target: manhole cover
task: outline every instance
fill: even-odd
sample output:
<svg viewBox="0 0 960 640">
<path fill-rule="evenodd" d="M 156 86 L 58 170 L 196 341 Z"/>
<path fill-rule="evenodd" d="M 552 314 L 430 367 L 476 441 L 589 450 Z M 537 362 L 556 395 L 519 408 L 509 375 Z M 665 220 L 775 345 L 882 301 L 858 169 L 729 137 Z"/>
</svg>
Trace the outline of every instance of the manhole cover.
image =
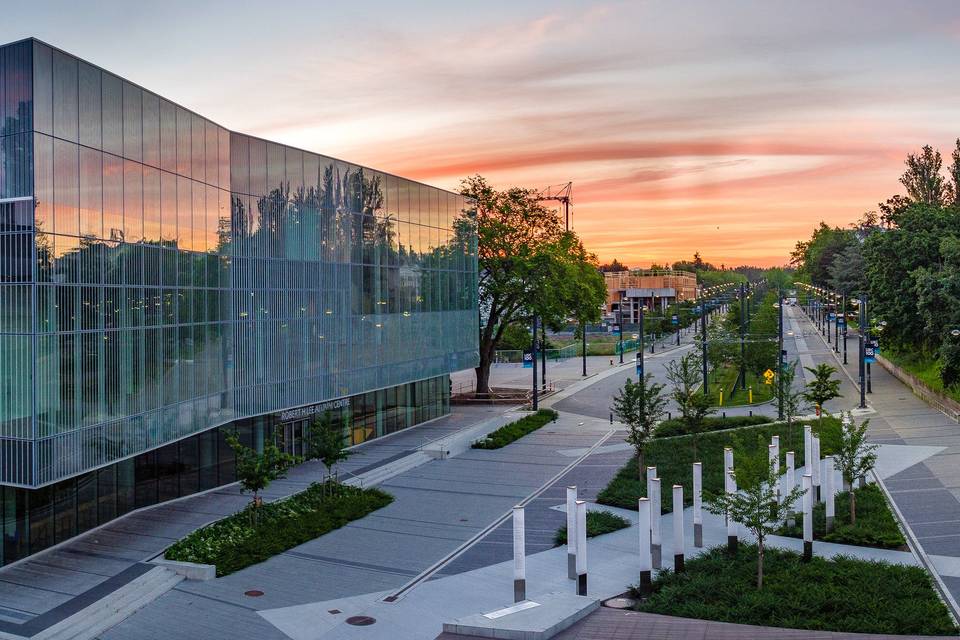
<svg viewBox="0 0 960 640">
<path fill-rule="evenodd" d="M 244 595 L 251 597 L 260 597 L 264 595 L 264 592 L 261 590 L 249 590 L 244 592 Z"/>
<path fill-rule="evenodd" d="M 604 606 L 616 609 L 629 609 L 634 607 L 636 603 L 635 599 L 623 597 L 616 597 L 608 600 L 604 602 Z"/>
<path fill-rule="evenodd" d="M 377 621 L 373 618 L 368 616 L 353 616 L 346 619 L 346 623 L 355 626 L 368 626 L 373 624 Z"/>
</svg>

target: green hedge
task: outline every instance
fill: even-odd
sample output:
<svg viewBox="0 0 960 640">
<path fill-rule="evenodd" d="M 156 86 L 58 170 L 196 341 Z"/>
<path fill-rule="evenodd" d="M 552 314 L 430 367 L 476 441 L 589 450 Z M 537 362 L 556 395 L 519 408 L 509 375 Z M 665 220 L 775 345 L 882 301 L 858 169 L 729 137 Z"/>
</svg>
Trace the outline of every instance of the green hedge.
<svg viewBox="0 0 960 640">
<path fill-rule="evenodd" d="M 817 556 L 805 563 L 797 553 L 766 548 L 763 590 L 756 589 L 756 546 L 741 545 L 736 555 L 731 556 L 725 548 L 717 547 L 698 557 L 687 560 L 685 573 L 662 571 L 654 581 L 652 596 L 637 607 L 641 611 L 696 619 L 787 628 L 881 634 L 955 635 L 958 631 L 924 569 L 841 557 L 828 560 Z"/>
<path fill-rule="evenodd" d="M 332 486 L 315 483 L 305 490 L 284 500 L 263 504 L 259 509 L 257 526 L 253 526 L 252 505 L 240 512 L 193 532 L 167 549 L 164 558 L 171 560 L 216 565 L 217 576 L 224 576 L 260 562 L 345 525 L 389 504 L 394 497 L 378 489 L 362 489 L 340 485 Z"/>
<path fill-rule="evenodd" d="M 873 483 L 855 490 L 856 496 L 857 517 L 855 525 L 849 525 L 849 492 L 841 492 L 836 496 L 834 530 L 826 534 L 825 503 L 819 503 L 815 506 L 813 516 L 814 538 L 830 542 L 882 548 L 897 549 L 904 547 L 906 542 L 880 488 Z M 778 534 L 802 539 L 802 522 L 798 521 L 797 526 L 783 528 Z"/>
<path fill-rule="evenodd" d="M 732 447 L 736 450 L 754 450 L 760 445 L 765 450 L 773 435 L 780 435 L 781 468 L 785 468 L 785 456 L 788 451 L 795 451 L 795 464 L 798 468 L 804 464 L 803 439 L 803 424 L 797 421 L 788 429 L 786 423 L 768 423 L 744 427 L 733 431 L 718 431 L 700 434 L 697 438 L 697 456 L 693 451 L 694 437 L 689 435 L 651 440 L 645 450 L 645 465 L 657 467 L 662 483 L 661 505 L 664 513 L 672 511 L 672 492 L 668 489 L 674 484 L 683 484 L 685 502 L 692 505 L 692 463 L 698 460 L 703 462 L 703 492 L 719 493 L 723 491 L 723 447 Z M 597 502 L 637 511 L 637 499 L 646 495 L 646 483 L 638 478 L 636 457 L 631 457 L 610 482 L 598 495 Z M 840 432 L 840 421 L 832 417 L 824 417 L 821 438 L 822 455 L 831 455 L 836 449 Z"/>
<path fill-rule="evenodd" d="M 773 423 L 773 418 L 760 415 L 750 416 L 710 417 L 704 419 L 703 432 L 708 432 L 754 425 Z M 661 438 L 685 435 L 689 434 L 686 424 L 679 418 L 661 421 L 653 432 L 654 437 Z"/>
<path fill-rule="evenodd" d="M 501 448 L 557 419 L 558 413 L 550 409 L 541 409 L 535 413 L 503 426 L 491 433 L 484 439 L 474 443 L 471 447 L 479 449 L 496 449 Z"/>
<path fill-rule="evenodd" d="M 630 526 L 630 522 L 624 518 L 620 516 L 607 511 L 588 511 L 586 515 L 586 521 L 587 537 L 589 538 L 613 532 Z M 562 526 L 555 535 L 554 540 L 556 546 L 567 544 L 567 530 L 566 526 Z"/>
</svg>

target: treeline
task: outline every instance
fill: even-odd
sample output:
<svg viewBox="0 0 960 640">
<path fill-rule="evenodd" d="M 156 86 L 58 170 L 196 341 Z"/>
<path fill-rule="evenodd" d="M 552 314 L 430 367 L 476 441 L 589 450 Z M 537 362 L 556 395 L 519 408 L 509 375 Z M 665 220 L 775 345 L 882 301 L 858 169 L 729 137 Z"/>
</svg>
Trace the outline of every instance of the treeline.
<svg viewBox="0 0 960 640">
<path fill-rule="evenodd" d="M 758 266 L 742 265 L 730 268 L 723 264 L 717 265 L 703 260 L 700 254 L 696 252 L 691 260 L 682 260 L 663 265 L 655 263 L 651 265 L 649 269 L 669 269 L 693 272 L 697 275 L 697 283 L 705 287 L 709 287 L 722 284 L 756 282 L 761 280 L 780 279 L 779 275 L 783 273 L 783 268 L 767 269 Z M 626 271 L 631 269 L 615 258 L 612 262 L 600 265 L 599 270 L 604 273 Z"/>
<path fill-rule="evenodd" d="M 875 327 L 883 320 L 882 337 L 884 352 L 925 379 L 931 373 L 943 387 L 956 392 L 960 378 L 960 336 L 953 336 L 952 331 L 960 328 L 960 142 L 959 138 L 951 155 L 952 163 L 944 170 L 941 153 L 930 146 L 924 146 L 920 153 L 908 155 L 900 182 L 906 193 L 892 196 L 847 227 L 833 227 L 821 222 L 808 240 L 798 242 L 790 258 L 801 279 L 856 297 L 867 293 L 869 314 Z"/>
</svg>

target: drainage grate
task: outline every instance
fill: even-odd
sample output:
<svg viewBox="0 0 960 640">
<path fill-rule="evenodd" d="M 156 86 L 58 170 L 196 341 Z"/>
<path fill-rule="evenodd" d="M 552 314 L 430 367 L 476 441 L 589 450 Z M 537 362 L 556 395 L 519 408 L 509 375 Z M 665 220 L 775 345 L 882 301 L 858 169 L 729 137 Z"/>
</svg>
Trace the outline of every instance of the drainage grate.
<svg viewBox="0 0 960 640">
<path fill-rule="evenodd" d="M 375 619 L 369 616 L 353 616 L 346 619 L 346 623 L 355 626 L 369 626 L 375 623 L 377 621 Z"/>
<path fill-rule="evenodd" d="M 264 592 L 260 590 L 249 590 L 244 592 L 244 595 L 251 597 L 260 597 L 264 595 Z"/>
</svg>

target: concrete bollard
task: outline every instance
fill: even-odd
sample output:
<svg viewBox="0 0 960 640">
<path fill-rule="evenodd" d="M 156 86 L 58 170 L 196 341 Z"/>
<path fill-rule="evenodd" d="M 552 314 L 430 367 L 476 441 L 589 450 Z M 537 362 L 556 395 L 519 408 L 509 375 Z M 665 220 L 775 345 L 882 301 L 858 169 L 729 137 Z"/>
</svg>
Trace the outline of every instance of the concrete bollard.
<svg viewBox="0 0 960 640">
<path fill-rule="evenodd" d="M 514 563 L 514 602 L 520 602 L 526 599 L 525 595 L 526 591 L 525 568 L 525 535 L 524 508 L 516 505 L 513 509 L 513 541 Z"/>
<path fill-rule="evenodd" d="M 700 549 L 703 545 L 702 534 L 703 525 L 702 520 L 702 464 L 696 461 L 693 465 L 693 514 L 694 536 L 694 546 Z"/>
<path fill-rule="evenodd" d="M 647 497 L 643 497 L 638 500 L 640 555 L 640 576 L 639 589 L 642 596 L 650 595 L 652 580 L 651 532 L 649 524 L 651 516 L 651 500 Z"/>
<path fill-rule="evenodd" d="M 661 527 L 662 504 L 661 497 L 661 482 L 659 478 L 653 478 L 651 485 L 652 491 L 650 496 L 651 500 L 651 538 L 652 560 L 654 569 L 660 569 L 662 566 L 662 550 Z"/>
<path fill-rule="evenodd" d="M 835 516 L 835 469 L 833 456 L 826 456 L 823 461 L 823 486 L 825 505 L 826 532 L 833 531 Z"/>
<path fill-rule="evenodd" d="M 802 500 L 803 510 L 803 559 L 808 562 L 812 557 L 813 527 L 813 513 L 812 478 L 811 474 L 804 474 L 802 480 L 802 488 L 804 492 Z"/>
<path fill-rule="evenodd" d="M 577 575 L 576 570 L 576 516 L 577 486 L 568 486 L 566 490 L 566 513 L 567 535 L 567 553 L 568 579 L 576 579 Z"/>
<path fill-rule="evenodd" d="M 587 596 L 587 554 L 586 521 L 586 502 L 582 500 L 576 500 L 576 507 L 577 538 L 576 551 L 577 591 L 577 595 L 583 596 Z"/>
<path fill-rule="evenodd" d="M 813 473 L 811 471 L 810 460 L 812 456 L 812 429 L 810 425 L 804 425 L 804 469 L 803 474 Z"/>
<path fill-rule="evenodd" d="M 786 472 L 783 477 L 783 489 L 781 495 L 785 496 L 790 494 L 793 490 L 795 485 L 795 453 L 792 451 L 788 451 L 785 456 Z M 786 504 L 787 512 L 787 525 L 791 527 L 795 525 L 795 504 Z"/>
<path fill-rule="evenodd" d="M 821 466 L 822 464 L 820 450 L 820 440 L 817 435 L 813 435 L 811 440 L 812 444 L 812 453 L 813 457 L 811 461 L 813 492 L 813 499 L 815 504 L 821 502 L 821 494 L 820 490 L 821 484 Z"/>
<path fill-rule="evenodd" d="M 737 526 L 733 519 L 728 517 L 727 524 L 728 550 L 732 553 L 736 553 L 738 547 Z M 735 473 L 732 469 L 726 473 L 726 493 L 733 494 L 737 492 Z"/>
<path fill-rule="evenodd" d="M 778 505 L 780 501 L 779 470 L 779 457 L 777 449 L 773 443 L 768 446 L 768 461 L 771 473 L 770 482 L 776 495 L 776 501 Z"/>
<path fill-rule="evenodd" d="M 673 507 L 673 536 L 674 558 L 674 570 L 677 574 L 684 570 L 684 546 L 683 485 L 675 484 L 672 489 Z"/>
</svg>

